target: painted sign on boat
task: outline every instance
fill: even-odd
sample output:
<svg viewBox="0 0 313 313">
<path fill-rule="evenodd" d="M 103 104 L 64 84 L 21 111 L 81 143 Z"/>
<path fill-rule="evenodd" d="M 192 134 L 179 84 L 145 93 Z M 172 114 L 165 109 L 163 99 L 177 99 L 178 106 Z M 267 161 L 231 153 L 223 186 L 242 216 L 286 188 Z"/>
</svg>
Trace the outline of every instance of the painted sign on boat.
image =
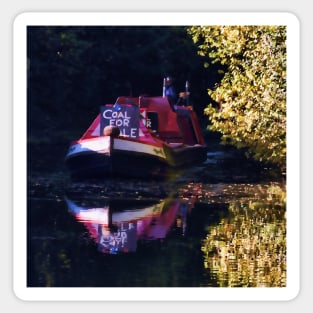
<svg viewBox="0 0 313 313">
<path fill-rule="evenodd" d="M 100 123 L 100 133 L 103 134 L 103 129 L 107 126 L 115 126 L 119 128 L 120 132 L 120 136 L 128 137 L 133 138 L 139 138 L 139 107 L 131 105 L 122 105 L 116 104 L 114 105 L 109 105 L 101 106 L 100 115 L 101 116 Z"/>
</svg>

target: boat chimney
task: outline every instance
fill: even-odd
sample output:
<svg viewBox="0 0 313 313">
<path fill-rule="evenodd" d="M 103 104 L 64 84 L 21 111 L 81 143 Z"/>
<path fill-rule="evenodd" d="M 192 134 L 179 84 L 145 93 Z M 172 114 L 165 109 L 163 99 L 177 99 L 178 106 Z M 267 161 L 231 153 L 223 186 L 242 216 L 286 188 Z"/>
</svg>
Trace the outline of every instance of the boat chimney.
<svg viewBox="0 0 313 313">
<path fill-rule="evenodd" d="M 166 78 L 164 78 L 163 81 L 163 89 L 162 96 L 165 97 L 166 97 Z"/>
<path fill-rule="evenodd" d="M 189 81 L 187 80 L 185 84 L 185 88 L 186 100 L 186 105 L 189 106 L 189 94 L 190 96 L 189 87 Z"/>
</svg>

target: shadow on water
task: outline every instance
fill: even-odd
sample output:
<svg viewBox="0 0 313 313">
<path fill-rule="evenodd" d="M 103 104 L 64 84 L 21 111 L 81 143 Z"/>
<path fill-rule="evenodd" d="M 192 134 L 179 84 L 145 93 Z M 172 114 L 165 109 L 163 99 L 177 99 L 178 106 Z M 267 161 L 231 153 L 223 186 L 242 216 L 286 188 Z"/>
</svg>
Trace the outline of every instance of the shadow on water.
<svg viewBox="0 0 313 313">
<path fill-rule="evenodd" d="M 53 163 L 59 165 L 54 172 L 51 168 L 53 155 L 49 154 L 50 159 L 42 160 L 41 164 L 30 162 L 28 170 L 28 209 L 27 284 L 31 287 L 215 287 L 221 286 L 252 287 L 284 287 L 286 283 L 286 250 L 285 185 L 284 178 L 273 169 L 263 167 L 246 160 L 232 151 L 215 151 L 208 153 L 208 159 L 204 164 L 173 173 L 167 180 L 113 178 L 74 182 L 70 180 L 60 160 Z M 37 159 L 32 152 L 32 158 Z"/>
</svg>

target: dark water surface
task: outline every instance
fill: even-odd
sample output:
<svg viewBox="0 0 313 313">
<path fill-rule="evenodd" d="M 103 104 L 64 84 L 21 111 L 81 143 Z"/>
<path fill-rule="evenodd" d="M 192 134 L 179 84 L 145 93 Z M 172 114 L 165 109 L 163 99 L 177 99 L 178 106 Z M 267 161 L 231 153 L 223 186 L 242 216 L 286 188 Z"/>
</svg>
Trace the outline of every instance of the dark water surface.
<svg viewBox="0 0 313 313">
<path fill-rule="evenodd" d="M 117 178 L 80 182 L 71 182 L 63 163 L 66 146 L 30 145 L 28 149 L 27 250 L 27 287 L 216 287 L 220 286 L 255 287 L 286 287 L 286 255 L 285 180 L 272 169 L 261 167 L 249 162 L 236 152 L 223 149 L 209 152 L 205 164 L 174 173 L 168 180 Z"/>
</svg>

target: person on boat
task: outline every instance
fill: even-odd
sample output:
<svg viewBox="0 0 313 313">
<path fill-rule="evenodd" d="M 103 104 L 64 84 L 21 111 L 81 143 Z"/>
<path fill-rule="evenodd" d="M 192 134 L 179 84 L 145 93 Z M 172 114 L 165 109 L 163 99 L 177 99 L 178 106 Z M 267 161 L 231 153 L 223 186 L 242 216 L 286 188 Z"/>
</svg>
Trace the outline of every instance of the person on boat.
<svg viewBox="0 0 313 313">
<path fill-rule="evenodd" d="M 164 86 L 163 96 L 167 96 L 169 99 L 171 103 L 171 104 L 175 105 L 177 101 L 177 94 L 173 85 L 173 78 L 169 76 L 165 78 L 164 79 Z"/>
</svg>

